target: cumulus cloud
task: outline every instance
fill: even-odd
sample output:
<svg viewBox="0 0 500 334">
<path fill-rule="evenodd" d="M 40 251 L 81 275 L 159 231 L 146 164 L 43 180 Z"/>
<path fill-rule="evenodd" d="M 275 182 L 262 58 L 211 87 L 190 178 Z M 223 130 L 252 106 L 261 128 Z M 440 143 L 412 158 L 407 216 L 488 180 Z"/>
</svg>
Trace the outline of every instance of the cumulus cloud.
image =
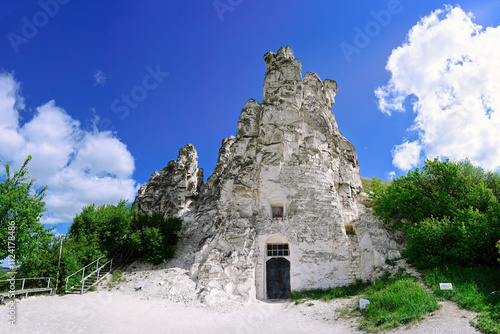
<svg viewBox="0 0 500 334">
<path fill-rule="evenodd" d="M 413 110 L 416 115 L 411 130 L 418 134 L 418 140 L 396 146 L 393 152 L 393 164 L 400 169 L 406 170 L 413 167 L 424 158 L 445 157 L 455 160 L 468 158 L 474 163 L 488 169 L 497 169 L 500 165 L 500 97 L 498 93 L 500 86 L 500 49 L 497 44 L 500 39 L 500 26 L 484 28 L 474 23 L 472 13 L 466 13 L 459 7 L 446 6 L 424 17 L 410 30 L 404 43 L 392 51 L 385 68 L 392 74 L 387 84 L 375 90 L 380 111 L 389 115 L 396 111 L 405 112 L 404 103 L 410 96 L 414 99 Z"/>
<path fill-rule="evenodd" d="M 412 168 L 417 166 L 419 162 L 421 147 L 418 142 L 410 142 L 406 141 L 406 142 L 400 145 L 395 146 L 393 153 L 393 165 L 403 170 L 408 170 Z"/>
<path fill-rule="evenodd" d="M 43 223 L 71 222 L 75 215 L 80 212 L 83 206 L 91 204 L 117 203 L 121 199 L 133 200 L 138 187 L 132 176 L 134 169 L 134 160 L 127 147 L 108 131 L 100 132 L 95 128 L 87 130 L 83 129 L 78 121 L 74 119 L 52 101 L 38 107 L 32 119 L 24 121 L 22 126 L 20 112 L 25 107 L 19 92 L 20 87 L 11 74 L 2 73 L 0 77 L 0 157 L 4 163 L 11 163 L 14 169 L 18 170 L 28 155 L 32 155 L 32 161 L 28 164 L 29 175 L 37 179 L 37 186 L 49 186 L 45 200 L 48 210 L 42 219 Z"/>
</svg>

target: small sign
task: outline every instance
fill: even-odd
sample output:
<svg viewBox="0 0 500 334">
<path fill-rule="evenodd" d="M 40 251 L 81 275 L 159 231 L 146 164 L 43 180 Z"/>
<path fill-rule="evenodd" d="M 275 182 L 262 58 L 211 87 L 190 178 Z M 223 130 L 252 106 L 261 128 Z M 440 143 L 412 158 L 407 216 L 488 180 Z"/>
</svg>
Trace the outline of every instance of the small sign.
<svg viewBox="0 0 500 334">
<path fill-rule="evenodd" d="M 145 282 L 144 281 L 140 281 L 137 283 L 137 287 L 135 288 L 140 289 L 141 289 L 145 286 Z"/>
<path fill-rule="evenodd" d="M 452 284 L 450 283 L 439 283 L 441 291 L 442 290 L 452 290 L 453 288 L 452 289 Z"/>
<path fill-rule="evenodd" d="M 360 309 L 366 309 L 366 308 L 370 302 L 371 301 L 362 298 L 361 297 L 359 301 Z"/>
</svg>

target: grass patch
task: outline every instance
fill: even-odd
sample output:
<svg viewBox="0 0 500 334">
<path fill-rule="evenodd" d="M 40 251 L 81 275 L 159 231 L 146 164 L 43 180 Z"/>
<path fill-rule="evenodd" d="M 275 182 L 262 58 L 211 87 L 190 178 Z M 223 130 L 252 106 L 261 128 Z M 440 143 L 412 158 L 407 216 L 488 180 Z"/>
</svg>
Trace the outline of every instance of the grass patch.
<svg viewBox="0 0 500 334">
<path fill-rule="evenodd" d="M 480 267 L 463 268 L 461 267 L 446 267 L 442 268 L 437 268 L 424 272 L 422 276 L 426 284 L 433 289 L 436 295 L 456 302 L 460 307 L 481 313 L 477 323 L 472 323 L 477 329 L 484 333 L 489 333 L 500 334 L 500 268 Z M 439 283 L 453 283 L 453 290 L 440 290 Z"/>
<path fill-rule="evenodd" d="M 111 282 L 115 283 L 116 282 L 120 282 L 124 280 L 123 276 L 122 278 L 123 272 L 122 270 L 117 270 L 115 271 L 114 271 L 111 278 Z"/>
<path fill-rule="evenodd" d="M 400 326 L 402 324 L 406 324 L 418 321 L 425 315 L 438 309 L 439 305 L 436 298 L 428 293 L 423 287 L 416 282 L 416 278 L 410 277 L 406 277 L 389 281 L 383 288 L 378 290 L 375 286 L 369 290 L 364 298 L 368 299 L 370 303 L 367 308 L 360 311 L 364 317 L 358 329 L 374 332 Z"/>
<path fill-rule="evenodd" d="M 374 283 L 366 282 L 359 280 L 354 284 L 349 286 L 324 289 L 305 290 L 297 292 L 290 292 L 290 299 L 294 300 L 296 304 L 301 304 L 311 299 L 318 300 L 328 300 L 359 295 L 370 301 L 369 306 L 363 310 L 357 309 L 354 313 L 360 313 L 363 317 L 359 329 L 371 332 L 376 332 L 383 330 L 418 321 L 425 315 L 434 311 L 440 307 L 435 296 L 427 292 L 427 290 L 418 283 L 416 278 L 406 273 L 404 269 L 400 267 L 397 272 L 392 278 L 389 271 L 386 271 L 383 276 Z"/>
<path fill-rule="evenodd" d="M 362 280 L 357 280 L 356 283 L 348 286 L 330 288 L 328 289 L 314 289 L 308 290 L 294 291 L 290 292 L 289 297 L 291 299 L 297 304 L 304 303 L 307 299 L 320 300 L 329 300 L 353 296 L 358 294 L 365 290 L 371 283 L 367 282 L 363 282 Z"/>
<path fill-rule="evenodd" d="M 373 180 L 372 178 L 367 178 L 362 176 L 360 177 L 362 184 L 362 191 L 366 193 L 369 193 L 371 190 L 371 188 Z M 391 181 L 383 181 L 382 179 L 382 184 L 386 185 L 390 185 L 391 183 Z"/>
<path fill-rule="evenodd" d="M 356 235 L 355 229 L 354 228 L 352 224 L 347 224 L 343 227 L 345 227 L 346 234 L 349 235 Z"/>
</svg>

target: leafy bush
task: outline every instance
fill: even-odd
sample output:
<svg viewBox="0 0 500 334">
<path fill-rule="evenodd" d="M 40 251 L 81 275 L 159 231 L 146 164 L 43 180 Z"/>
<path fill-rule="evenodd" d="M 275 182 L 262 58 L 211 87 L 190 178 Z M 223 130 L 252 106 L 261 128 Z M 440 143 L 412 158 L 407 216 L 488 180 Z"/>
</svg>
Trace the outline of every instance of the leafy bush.
<svg viewBox="0 0 500 334">
<path fill-rule="evenodd" d="M 406 231 L 408 246 L 405 254 L 412 263 L 420 267 L 431 267 L 443 262 L 460 264 L 466 266 L 477 264 L 485 264 L 492 265 L 496 263 L 495 244 L 500 237 L 500 205 L 495 195 L 500 191 L 500 175 L 493 173 L 486 173 L 481 169 L 473 166 L 469 161 L 454 162 L 434 160 L 427 160 L 422 168 L 407 172 L 407 176 L 397 177 L 388 187 L 375 179 L 372 183 L 372 193 L 371 198 L 374 204 L 374 210 L 387 224 Z"/>
<path fill-rule="evenodd" d="M 81 213 L 74 218 L 73 223 L 69 229 L 69 233 L 72 239 L 79 241 L 84 238 L 89 242 L 98 246 L 100 250 L 106 253 L 110 252 L 117 247 L 125 244 L 125 240 L 131 231 L 131 221 L 135 213 L 134 209 L 123 200 L 121 200 L 118 205 L 104 205 L 97 207 L 94 204 L 84 207 Z"/>
<path fill-rule="evenodd" d="M 103 205 L 98 207 L 91 205 L 84 208 L 81 214 L 77 215 L 69 230 L 70 237 L 79 243 L 85 242 L 94 246 L 105 255 L 118 247 L 130 247 L 143 261 L 157 263 L 175 256 L 177 235 L 180 230 L 182 219 L 172 217 L 165 219 L 162 213 L 155 213 L 151 216 L 136 213 L 135 209 L 122 200 L 118 205 Z"/>
<path fill-rule="evenodd" d="M 18 277 L 52 277 L 54 283 L 59 271 L 58 292 L 63 292 L 66 284 L 65 278 L 86 265 L 120 247 L 130 247 L 140 257 L 145 261 L 157 263 L 174 256 L 178 233 L 180 229 L 182 220 L 178 218 L 172 218 L 164 219 L 162 214 L 155 214 L 151 217 L 144 215 L 137 214 L 134 208 L 129 205 L 123 200 L 117 205 L 103 205 L 98 207 L 94 205 L 84 207 L 81 213 L 75 217 L 67 236 L 63 239 L 60 266 L 58 267 L 60 244 L 60 237 L 46 238 L 38 242 L 38 245 L 24 261 L 18 271 Z M 78 284 L 82 275 L 76 275 L 69 278 L 68 287 Z M 97 264 L 85 269 L 89 272 L 97 268 Z"/>
<path fill-rule="evenodd" d="M 157 264 L 163 261 L 175 257 L 176 245 L 178 238 L 178 233 L 181 229 L 182 219 L 175 217 L 164 218 L 163 214 L 154 212 L 152 216 L 144 215 L 138 215 L 134 217 L 133 224 L 134 233 L 130 236 L 130 245 L 142 257 L 144 261 L 151 262 Z"/>
<path fill-rule="evenodd" d="M 471 266 L 475 264 L 492 264 L 494 260 L 493 254 L 490 250 L 492 245 L 490 240 L 494 240 L 496 233 L 491 237 L 492 232 L 490 223 L 487 215 L 483 214 L 477 210 L 469 209 L 457 212 L 453 219 L 446 217 L 440 220 L 433 218 L 424 219 L 418 226 L 410 225 L 405 227 L 408 245 L 404 253 L 417 267 L 436 267 L 443 263 L 454 263 L 466 266 Z"/>
</svg>

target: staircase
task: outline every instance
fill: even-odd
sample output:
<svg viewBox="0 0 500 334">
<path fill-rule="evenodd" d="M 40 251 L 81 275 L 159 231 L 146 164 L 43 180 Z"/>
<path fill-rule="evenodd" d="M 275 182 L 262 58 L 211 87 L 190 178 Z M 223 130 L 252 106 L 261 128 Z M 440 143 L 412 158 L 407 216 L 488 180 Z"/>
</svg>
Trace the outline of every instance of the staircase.
<svg viewBox="0 0 500 334">
<path fill-rule="evenodd" d="M 127 258 L 130 251 L 125 249 L 120 249 L 113 254 L 113 256 L 105 256 L 101 257 L 65 278 L 66 284 L 65 292 L 69 294 L 82 294 L 88 291 L 93 286 L 100 282 L 105 277 L 121 265 Z M 73 277 L 73 276 L 82 278 L 75 284 L 68 287 L 69 283 L 69 279 Z"/>
</svg>

